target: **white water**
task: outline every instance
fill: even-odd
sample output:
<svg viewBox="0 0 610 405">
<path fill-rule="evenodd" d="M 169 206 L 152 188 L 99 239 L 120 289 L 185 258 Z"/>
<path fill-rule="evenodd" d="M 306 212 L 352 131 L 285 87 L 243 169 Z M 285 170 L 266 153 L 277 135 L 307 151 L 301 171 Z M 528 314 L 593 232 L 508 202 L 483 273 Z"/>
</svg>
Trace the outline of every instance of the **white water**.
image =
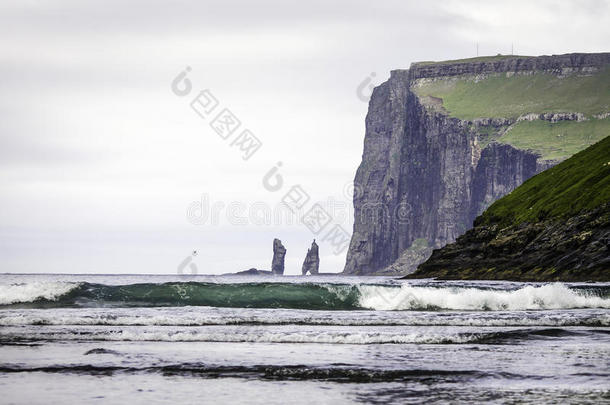
<svg viewBox="0 0 610 405">
<path fill-rule="evenodd" d="M 400 343 L 419 344 L 462 344 L 476 341 L 496 331 L 468 333 L 444 332 L 443 328 L 422 333 L 410 329 L 401 331 L 398 327 L 387 327 L 381 330 L 369 327 L 364 330 L 347 332 L 344 328 L 320 327 L 293 327 L 288 330 L 284 327 L 276 329 L 252 327 L 208 327 L 164 328 L 128 327 L 109 330 L 102 328 L 82 328 L 76 333 L 63 329 L 52 329 L 42 332 L 31 329 L 26 331 L 15 328 L 8 328 L 1 332 L 0 337 L 6 333 L 12 338 L 51 341 L 143 341 L 166 342 L 218 342 L 281 343 L 355 344 L 396 344 Z"/>
<path fill-rule="evenodd" d="M 394 325 L 417 326 L 544 326 L 550 327 L 571 326 L 610 326 L 610 313 L 603 309 L 558 310 L 507 312 L 509 311 L 459 312 L 444 313 L 440 318 L 436 312 L 420 311 L 401 312 L 397 311 L 336 311 L 269 309 L 223 308 L 201 307 L 171 307 L 169 308 L 113 308 L 111 312 L 106 308 L 56 308 L 51 311 L 44 309 L 31 309 L 24 311 L 17 309 L 8 309 L 0 310 L 0 326 L 58 325 L 75 326 L 81 325 L 98 326 L 195 326 L 218 325 L 285 325 L 289 324 L 353 326 L 390 326 Z"/>
<path fill-rule="evenodd" d="M 55 300 L 79 286 L 79 283 L 50 281 L 38 282 L 32 282 L 13 284 L 0 284 L 0 305 L 7 305 L 17 303 L 33 302 L 40 299 Z"/>
<path fill-rule="evenodd" d="M 377 310 L 395 310 L 432 309 L 509 311 L 532 310 L 590 308 L 610 308 L 610 299 L 589 295 L 584 292 L 571 290 L 565 285 L 558 283 L 544 285 L 539 287 L 527 286 L 515 291 L 484 290 L 473 288 L 447 288 L 413 287 L 408 284 L 404 284 L 399 288 L 366 285 L 360 287 L 361 296 L 360 303 L 362 307 Z"/>
</svg>

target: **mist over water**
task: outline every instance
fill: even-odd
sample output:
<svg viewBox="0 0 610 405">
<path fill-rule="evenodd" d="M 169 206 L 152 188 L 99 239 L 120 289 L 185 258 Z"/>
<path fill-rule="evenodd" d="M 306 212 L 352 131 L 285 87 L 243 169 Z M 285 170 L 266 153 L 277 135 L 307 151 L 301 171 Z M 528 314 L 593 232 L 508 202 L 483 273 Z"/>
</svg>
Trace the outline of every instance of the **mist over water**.
<svg viewBox="0 0 610 405">
<path fill-rule="evenodd" d="M 399 281 L 386 278 L 326 277 L 141 276 L 3 275 L 0 281 L 0 389 L 4 392 L 25 392 L 30 402 L 102 400 L 117 404 L 137 386 L 140 402 L 166 395 L 179 402 L 214 400 L 233 403 L 260 402 L 240 394 L 244 389 L 259 394 L 261 403 L 355 402 L 424 402 L 428 401 L 549 402 L 593 403 L 610 399 L 607 360 L 610 355 L 610 283 L 534 284 L 504 282 L 448 282 L 428 280 Z"/>
</svg>

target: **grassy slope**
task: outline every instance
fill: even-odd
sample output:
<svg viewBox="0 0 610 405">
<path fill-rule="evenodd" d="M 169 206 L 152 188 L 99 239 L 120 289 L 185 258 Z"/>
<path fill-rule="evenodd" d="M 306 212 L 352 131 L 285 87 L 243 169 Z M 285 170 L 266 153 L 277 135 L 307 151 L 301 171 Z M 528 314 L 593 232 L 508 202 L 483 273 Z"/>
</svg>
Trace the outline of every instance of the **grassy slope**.
<svg viewBox="0 0 610 405">
<path fill-rule="evenodd" d="M 478 224 L 487 224 L 498 223 L 504 226 L 515 225 L 525 222 L 533 222 L 549 218 L 563 218 L 573 215 L 582 210 L 594 208 L 604 203 L 610 202 L 610 136 L 592 146 L 576 154 L 569 159 L 529 179 L 511 193 L 492 204 L 477 221 Z"/>
<path fill-rule="evenodd" d="M 497 74 L 475 82 L 473 78 L 439 80 L 428 83 L 414 89 L 418 95 L 442 98 L 444 107 L 452 117 L 469 120 L 482 117 L 494 117 L 515 118 L 526 113 L 569 112 L 579 112 L 589 115 L 610 111 L 610 68 L 607 68 L 593 76 L 578 76 L 574 75 L 562 78 L 547 73 L 521 74 L 508 77 L 504 74 Z"/>
<path fill-rule="evenodd" d="M 610 118 L 604 119 L 592 119 L 584 122 L 566 121 L 551 123 L 547 121 L 525 121 L 517 123 L 514 127 L 503 136 L 495 139 L 499 142 L 509 144 L 520 149 L 530 149 L 540 153 L 543 159 L 561 159 L 572 155 L 610 135 Z"/>
<path fill-rule="evenodd" d="M 547 73 L 521 74 L 508 77 L 504 74 L 498 74 L 476 81 L 472 78 L 452 78 L 433 81 L 413 89 L 418 96 L 428 99 L 434 98 L 442 102 L 442 107 L 453 117 L 468 120 L 484 117 L 499 118 L 513 118 L 530 113 L 565 112 L 579 112 L 589 116 L 610 111 L 610 67 L 592 76 L 581 76 L 573 75 L 562 78 Z M 536 121 L 518 123 L 502 137 L 488 136 L 481 139 L 483 144 L 493 139 L 499 142 L 509 144 L 521 149 L 528 149 L 538 153 L 545 159 L 564 159 L 583 149 L 610 134 L 610 121 L 592 118 L 588 121 L 551 123 Z"/>
</svg>

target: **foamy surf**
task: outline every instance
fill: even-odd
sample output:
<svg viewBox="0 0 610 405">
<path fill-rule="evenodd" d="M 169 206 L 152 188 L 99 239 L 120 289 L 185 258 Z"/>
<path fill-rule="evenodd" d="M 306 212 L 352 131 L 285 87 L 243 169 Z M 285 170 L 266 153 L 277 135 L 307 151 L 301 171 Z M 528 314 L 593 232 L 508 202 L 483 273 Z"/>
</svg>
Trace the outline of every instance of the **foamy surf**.
<svg viewBox="0 0 610 405">
<path fill-rule="evenodd" d="M 249 327 L 245 326 L 224 326 L 186 327 L 132 327 L 110 328 L 101 326 L 81 327 L 76 331 L 68 328 L 48 326 L 42 330 L 35 328 L 7 327 L 0 331 L 0 341 L 7 342 L 50 341 L 103 341 L 198 342 L 251 343 L 300 343 L 365 345 L 374 344 L 443 344 L 496 343 L 507 339 L 518 340 L 543 339 L 553 337 L 597 333 L 595 329 L 587 331 L 573 331 L 556 328 L 479 328 L 474 332 L 468 327 L 430 327 L 424 328 L 403 326 L 347 328 L 340 326 L 298 326 L 294 325 Z M 598 332 L 605 336 L 604 331 Z"/>
<path fill-rule="evenodd" d="M 45 282 L 33 282 L 13 284 L 0 284 L 0 305 L 8 305 L 18 303 L 22 303 L 33 302 L 39 300 L 55 301 L 79 286 L 81 283 L 65 282 L 55 282 L 47 281 Z"/>
<path fill-rule="evenodd" d="M 84 328 L 75 333 L 64 329 L 52 329 L 42 332 L 31 330 L 26 334 L 22 330 L 10 328 L 0 332 L 0 341 L 26 341 L 30 340 L 57 341 L 140 341 L 163 342 L 208 342 L 243 343 L 302 343 L 363 345 L 364 344 L 461 344 L 480 341 L 491 336 L 497 332 L 479 333 L 445 333 L 441 331 L 435 332 L 402 332 L 393 328 L 387 331 L 353 331 L 321 329 L 272 330 L 260 328 L 244 328 L 240 327 L 226 328 L 207 327 L 203 328 L 171 328 L 167 330 L 155 328 L 144 328 L 133 327 L 113 330 L 93 328 Z"/>
<path fill-rule="evenodd" d="M 561 283 L 555 283 L 537 287 L 533 286 L 527 286 L 517 290 L 509 291 L 469 288 L 448 288 L 414 287 L 404 283 L 400 288 L 377 286 L 360 286 L 360 305 L 365 308 L 380 310 L 438 310 L 501 311 L 539 310 L 558 309 L 597 308 L 610 308 L 610 299 L 593 295 L 584 291 L 573 290 Z"/>
<path fill-rule="evenodd" d="M 479 327 L 536 326 L 556 327 L 577 326 L 599 327 L 610 326 L 610 312 L 602 309 L 531 311 L 451 311 L 438 316 L 436 311 L 370 311 L 364 310 L 340 311 L 261 309 L 197 307 L 175 307 L 173 308 L 138 308 L 136 312 L 131 308 L 113 308 L 111 313 L 107 308 L 56 308 L 51 311 L 44 309 L 30 309 L 26 312 L 16 309 L 8 309 L 0 310 L 0 326 L 161 326 L 165 327 L 178 326 L 262 325 L 367 326 L 475 326 Z"/>
</svg>

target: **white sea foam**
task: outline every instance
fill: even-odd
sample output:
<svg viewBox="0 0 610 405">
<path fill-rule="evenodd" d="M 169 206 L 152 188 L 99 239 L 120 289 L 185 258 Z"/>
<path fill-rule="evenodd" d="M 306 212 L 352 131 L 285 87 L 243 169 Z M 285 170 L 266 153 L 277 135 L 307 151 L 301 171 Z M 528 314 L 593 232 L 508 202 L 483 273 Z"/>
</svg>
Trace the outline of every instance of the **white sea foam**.
<svg viewBox="0 0 610 405">
<path fill-rule="evenodd" d="M 21 338 L 51 341 L 68 341 L 72 340 L 101 341 L 132 341 L 189 342 L 262 343 L 305 343 L 328 344 L 459 344 L 475 342 L 490 335 L 487 333 L 409 333 L 387 332 L 383 333 L 373 332 L 321 331 L 271 331 L 256 329 L 248 331 L 229 330 L 225 331 L 209 331 L 205 329 L 188 330 L 132 329 L 122 329 L 109 331 L 103 330 L 95 331 L 86 329 L 86 333 L 67 331 L 68 330 L 41 333 L 37 331 L 28 331 L 27 335 L 21 336 L 25 331 L 14 331 L 17 333 L 0 334 L 0 337 Z"/>
<path fill-rule="evenodd" d="M 365 308 L 380 310 L 415 310 L 429 309 L 506 311 L 525 310 L 560 309 L 591 308 L 610 308 L 610 299 L 594 296 L 580 291 L 572 290 L 560 283 L 543 285 L 539 287 L 527 286 L 518 290 L 510 291 L 487 290 L 472 288 L 447 288 L 413 287 L 405 283 L 399 288 L 363 285 L 359 287 L 361 295 L 360 305 Z"/>
<path fill-rule="evenodd" d="M 75 288 L 79 286 L 79 283 L 67 282 L 27 282 L 29 283 L 11 284 L 0 284 L 0 305 L 5 305 L 17 303 L 23 303 L 32 302 L 40 299 L 55 300 Z"/>
<path fill-rule="evenodd" d="M 196 307 L 180 307 L 178 308 L 57 308 L 52 311 L 41 309 L 30 309 L 26 311 L 11 309 L 0 310 L 0 326 L 16 326 L 39 325 L 60 326 L 64 325 L 101 326 L 171 326 L 246 325 L 292 325 L 347 326 L 489 326 L 544 326 L 551 327 L 574 326 L 610 326 L 610 312 L 602 309 L 527 311 L 443 312 L 441 317 L 438 312 L 413 311 L 405 312 L 373 311 L 302 311 L 259 309 Z"/>
</svg>

